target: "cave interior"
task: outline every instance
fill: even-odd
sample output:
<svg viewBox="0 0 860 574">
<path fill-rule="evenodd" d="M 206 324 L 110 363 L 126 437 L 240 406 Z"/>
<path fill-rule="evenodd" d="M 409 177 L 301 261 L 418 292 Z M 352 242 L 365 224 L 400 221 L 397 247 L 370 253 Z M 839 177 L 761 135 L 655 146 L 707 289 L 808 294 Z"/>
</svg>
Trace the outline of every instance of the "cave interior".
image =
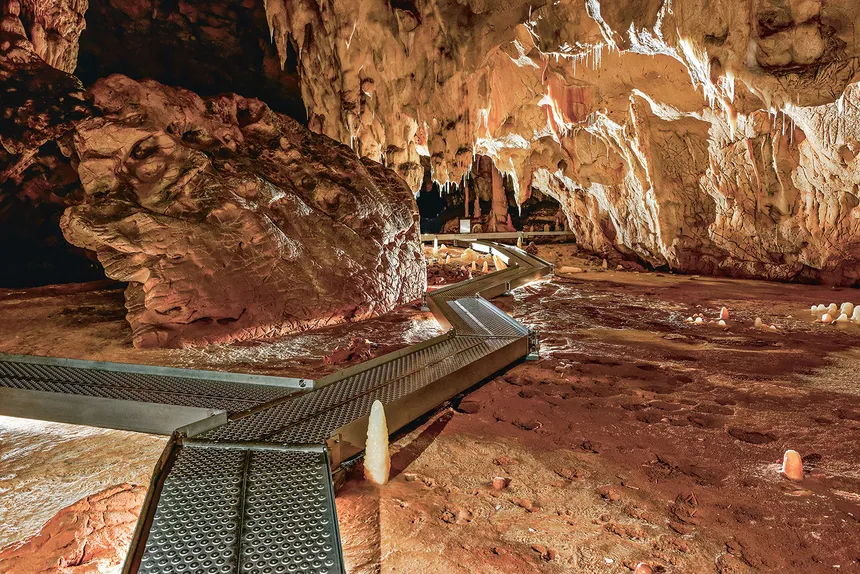
<svg viewBox="0 0 860 574">
<path fill-rule="evenodd" d="M 860 572 L 860 70 L 860 9 L 855 0 L 508 0 L 0 0 L 0 552 L 0 573 L 153 572 L 247 572 L 307 570 L 322 573 L 683 573 Z"/>
</svg>

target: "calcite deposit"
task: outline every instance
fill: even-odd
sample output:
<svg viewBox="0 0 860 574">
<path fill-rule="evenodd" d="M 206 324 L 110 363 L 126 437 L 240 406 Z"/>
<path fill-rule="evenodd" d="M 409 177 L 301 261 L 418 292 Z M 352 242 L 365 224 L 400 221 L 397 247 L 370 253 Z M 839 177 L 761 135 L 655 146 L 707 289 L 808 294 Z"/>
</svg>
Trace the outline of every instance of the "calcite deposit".
<svg viewBox="0 0 860 574">
<path fill-rule="evenodd" d="M 230 84 L 235 91 L 259 94 L 262 85 L 286 108 L 298 89 L 306 109 L 297 112 L 313 130 L 351 146 L 358 154 L 392 167 L 417 191 L 423 179 L 422 156 L 429 158 L 434 180 L 459 184 L 479 154 L 491 158 L 497 171 L 510 178 L 521 203 L 536 189 L 558 199 L 580 244 L 604 255 L 616 250 L 649 264 L 681 271 L 853 285 L 860 279 L 860 174 L 856 156 L 860 147 L 860 110 L 858 12 L 854 0 L 730 0 L 558 1 L 542 4 L 522 1 L 394 2 L 379 0 L 356 2 L 263 0 L 261 6 L 221 0 L 201 6 L 130 5 L 102 0 L 92 4 L 95 32 L 84 31 L 86 3 L 63 0 L 6 0 L 7 12 L 19 12 L 38 54 L 60 69 L 71 71 L 80 36 L 85 55 L 80 73 L 89 76 L 117 69 L 199 89 Z M 489 226 L 505 230 L 511 224 L 494 209 Z M 145 56 L 147 46 L 162 58 Z"/>
<path fill-rule="evenodd" d="M 532 2 L 348 2 L 267 0 L 268 19 L 283 59 L 289 46 L 298 47 L 298 65 L 311 128 L 352 145 L 358 152 L 394 166 L 417 190 L 419 155 L 428 155 L 437 181 L 460 182 L 476 153 L 490 156 L 499 170 L 513 177 L 521 202 L 536 188 L 559 198 L 579 243 L 596 251 L 618 250 L 649 263 L 684 271 L 855 284 L 860 278 L 860 223 L 857 152 L 860 138 L 858 68 L 857 6 L 852 0 L 760 0 L 750 3 L 735 0 L 559 1 L 537 5 Z"/>
<path fill-rule="evenodd" d="M 275 114 L 262 102 L 231 95 L 202 99 L 190 91 L 114 75 L 90 88 L 100 115 L 77 124 L 74 142 L 86 202 L 67 210 L 60 224 L 69 242 L 96 251 L 109 277 L 129 282 L 127 304 L 136 346 L 162 346 L 266 337 L 347 320 L 357 320 L 391 310 L 395 305 L 420 297 L 424 287 L 423 258 L 418 241 L 417 214 L 410 190 L 394 173 L 375 162 L 357 157 L 350 149 L 308 131 L 286 116 Z"/>
</svg>

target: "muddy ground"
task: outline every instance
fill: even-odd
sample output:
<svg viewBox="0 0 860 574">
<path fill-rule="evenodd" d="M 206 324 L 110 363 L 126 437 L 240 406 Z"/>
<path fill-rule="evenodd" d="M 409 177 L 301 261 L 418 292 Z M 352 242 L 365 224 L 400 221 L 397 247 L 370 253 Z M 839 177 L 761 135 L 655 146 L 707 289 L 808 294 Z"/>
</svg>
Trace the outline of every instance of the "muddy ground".
<svg viewBox="0 0 860 574">
<path fill-rule="evenodd" d="M 645 561 L 655 570 L 675 573 L 816 572 L 860 572 L 860 326 L 813 323 L 809 305 L 860 301 L 857 290 L 602 269 L 599 260 L 578 257 L 571 246 L 541 246 L 539 255 L 562 266 L 577 266 L 588 272 L 559 276 L 521 288 L 494 302 L 541 333 L 542 347 L 539 361 L 522 363 L 447 405 L 398 437 L 393 445 L 392 482 L 378 489 L 362 481 L 360 464 L 338 494 L 337 503 L 349 572 L 446 573 L 626 573 Z M 57 309 L 75 307 L 48 297 L 25 312 L 0 302 L 0 320 L 8 334 L 11 315 L 20 334 L 0 350 L 104 358 L 93 353 L 123 332 L 120 297 L 95 308 L 115 313 L 79 328 Z M 801 452 L 807 472 L 802 483 L 780 477 L 780 462 L 786 448 Z M 219 348 L 212 364 L 251 367 L 266 352 L 241 353 Z M 166 351 L 164 364 L 202 366 L 206 351 Z M 423 337 L 427 321 L 413 308 L 401 331 Z M 726 327 L 684 321 L 698 314 L 713 321 L 725 305 L 731 314 Z M 51 307 L 48 324 L 27 329 L 21 317 Z M 460 269 L 450 262 L 448 269 L 431 269 L 430 277 L 457 277 Z M 110 357 L 138 360 L 138 351 L 118 351 Z M 777 330 L 753 328 L 757 316 Z M 54 333 L 52 346 L 38 331 Z M 341 343 L 353 336 L 344 330 Z M 276 372 L 269 363 L 262 372 Z"/>
</svg>

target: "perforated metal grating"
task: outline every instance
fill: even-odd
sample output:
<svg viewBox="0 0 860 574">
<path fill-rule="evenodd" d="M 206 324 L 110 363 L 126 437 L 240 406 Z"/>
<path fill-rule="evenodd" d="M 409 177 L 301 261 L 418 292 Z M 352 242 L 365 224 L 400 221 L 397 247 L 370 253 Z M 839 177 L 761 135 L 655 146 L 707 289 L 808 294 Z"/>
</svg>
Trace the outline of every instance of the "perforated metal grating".
<svg viewBox="0 0 860 574">
<path fill-rule="evenodd" d="M 166 479 L 153 520 L 139 572 L 146 574 L 221 574 L 236 573 L 238 565 L 238 542 L 240 534 L 243 479 L 247 453 L 237 450 L 184 448 L 179 451 L 174 465 Z"/>
<path fill-rule="evenodd" d="M 480 335 L 494 337 L 518 337 L 528 334 L 528 329 L 484 299 L 471 297 L 444 301 L 458 317 L 457 322 L 451 321 L 453 327 L 459 335 Z"/>
<path fill-rule="evenodd" d="M 352 421 L 369 415 L 373 402 L 378 399 L 385 405 L 408 395 L 470 364 L 516 340 L 516 339 L 495 338 L 480 340 L 479 344 L 470 346 L 457 354 L 449 356 L 420 370 L 394 380 L 354 399 L 331 408 L 327 408 L 270 437 L 269 440 L 287 444 L 296 443 L 314 443 L 326 440 L 337 429 Z M 463 390 L 471 385 L 467 384 Z"/>
<path fill-rule="evenodd" d="M 296 572 L 320 574 L 338 573 L 342 571 L 336 518 L 328 461 L 323 453 L 269 451 L 255 451 L 250 453 L 250 461 L 246 483 L 239 572 L 249 574 L 285 572 Z"/>
<path fill-rule="evenodd" d="M 133 401 L 210 408 L 221 408 L 231 412 L 237 412 L 287 396 L 296 389 L 271 386 L 152 375 L 104 370 L 8 361 L 1 361 L 0 366 L 0 387 L 127 400 Z"/>
<path fill-rule="evenodd" d="M 252 441 L 265 439 L 283 428 L 348 402 L 352 399 L 373 390 L 393 383 L 408 375 L 423 372 L 436 363 L 455 357 L 467 349 L 481 345 L 485 340 L 480 337 L 451 337 L 431 346 L 426 347 L 373 368 L 361 372 L 309 393 L 298 396 L 292 400 L 274 406 L 205 433 L 201 438 L 217 441 Z M 420 378 L 428 383 L 426 371 Z"/>
</svg>

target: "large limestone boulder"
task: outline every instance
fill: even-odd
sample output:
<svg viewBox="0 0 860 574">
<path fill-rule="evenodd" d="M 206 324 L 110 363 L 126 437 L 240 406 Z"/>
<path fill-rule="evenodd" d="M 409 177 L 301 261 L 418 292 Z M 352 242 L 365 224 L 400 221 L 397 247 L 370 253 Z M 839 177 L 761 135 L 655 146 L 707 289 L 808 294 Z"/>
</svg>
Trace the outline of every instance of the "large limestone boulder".
<svg viewBox="0 0 860 574">
<path fill-rule="evenodd" d="M 394 172 L 373 161 L 359 158 L 351 149 L 305 129 L 288 117 L 273 112 L 262 102 L 232 94 L 204 99 L 189 91 L 114 75 L 91 87 L 98 116 L 78 123 L 73 142 L 86 201 L 66 211 L 60 224 L 68 241 L 96 252 L 108 276 L 129 283 L 125 298 L 136 347 L 213 343 L 274 336 L 382 313 L 422 295 L 425 284 L 424 263 L 419 243 L 417 206 L 408 187 Z"/>
</svg>

